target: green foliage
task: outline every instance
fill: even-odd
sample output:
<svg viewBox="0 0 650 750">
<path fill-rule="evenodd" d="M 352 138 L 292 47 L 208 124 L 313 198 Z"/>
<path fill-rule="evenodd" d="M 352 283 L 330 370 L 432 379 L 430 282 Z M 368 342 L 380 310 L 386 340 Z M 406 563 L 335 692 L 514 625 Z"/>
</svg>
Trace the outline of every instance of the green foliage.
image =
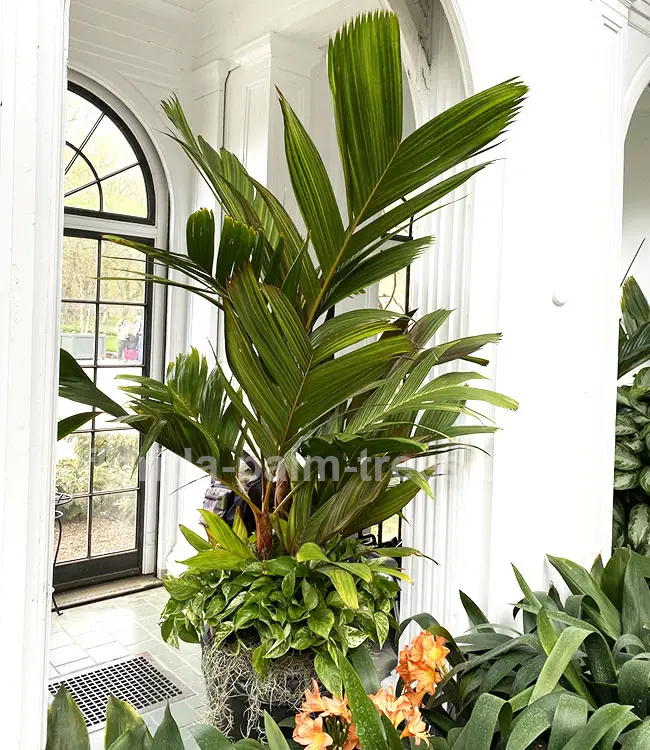
<svg viewBox="0 0 650 750">
<path fill-rule="evenodd" d="M 523 750 L 537 748 L 580 750 L 647 747 L 650 732 L 650 633 L 645 627 L 650 618 L 649 566 L 647 559 L 628 549 L 617 549 L 605 569 L 597 563 L 591 573 L 567 559 L 548 557 L 572 593 L 563 603 L 554 587 L 547 592 L 533 592 L 515 568 L 523 598 L 516 606 L 523 616 L 524 631 L 520 633 L 508 628 L 488 623 L 478 607 L 464 594 L 461 598 L 474 628 L 454 640 L 429 614 L 413 618 L 424 628 L 448 639 L 450 670 L 422 711 L 432 734 L 441 739 L 435 748 L 472 748 L 476 750 Z"/>
<path fill-rule="evenodd" d="M 629 373 L 650 359 L 650 305 L 634 277 L 628 277 L 623 284 L 621 303 L 621 312 L 622 316 L 619 326 L 618 377 L 620 378 Z"/>
<path fill-rule="evenodd" d="M 622 385 L 618 387 L 617 400 L 614 490 L 613 540 L 616 546 L 629 544 L 639 554 L 647 555 L 650 551 L 650 368 L 644 368 L 635 375 L 632 385 Z"/>
<path fill-rule="evenodd" d="M 188 750 L 195 747 L 194 742 L 186 746 L 183 742 L 179 729 L 167 705 L 161 725 L 152 737 L 144 721 L 130 705 L 111 696 L 107 705 L 104 747 L 108 750 Z M 90 750 L 90 740 L 81 712 L 65 687 L 60 687 L 48 711 L 46 750 Z M 196 725 L 192 731 L 200 750 L 235 750 L 245 745 L 238 743 L 232 743 L 222 734 L 212 727 Z M 267 714 L 265 718 L 265 726 L 269 745 L 254 744 L 262 750 L 287 750 L 287 743 L 275 721 Z"/>
<path fill-rule="evenodd" d="M 312 543 L 303 544 L 296 557 L 277 555 L 266 561 L 255 560 L 251 546 L 236 538 L 227 525 L 213 514 L 203 511 L 210 539 L 217 537 L 228 549 L 214 546 L 214 542 L 196 544 L 198 554 L 184 562 L 189 569 L 177 577 L 168 577 L 164 582 L 170 598 L 162 614 L 161 627 L 163 639 L 176 646 L 179 640 L 199 643 L 208 625 L 212 647 L 217 647 L 227 639 L 237 639 L 244 648 L 258 643 L 252 662 L 262 675 L 269 660 L 281 657 L 291 649 L 298 651 L 310 650 L 316 654 L 345 653 L 367 642 L 384 643 L 391 627 L 398 627 L 391 612 L 400 586 L 391 578 L 406 577 L 387 557 L 382 557 L 355 540 L 345 539 L 326 551 Z M 234 538 L 230 540 L 223 538 L 228 531 Z"/>
</svg>

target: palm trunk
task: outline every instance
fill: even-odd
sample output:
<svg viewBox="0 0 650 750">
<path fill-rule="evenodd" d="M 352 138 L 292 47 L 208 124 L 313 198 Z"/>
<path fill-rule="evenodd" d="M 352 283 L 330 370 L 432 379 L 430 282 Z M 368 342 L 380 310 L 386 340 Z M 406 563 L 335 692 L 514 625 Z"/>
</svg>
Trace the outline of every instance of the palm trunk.
<svg viewBox="0 0 650 750">
<path fill-rule="evenodd" d="M 264 560 L 269 559 L 271 555 L 272 543 L 272 530 L 269 515 L 266 511 L 263 511 L 256 516 L 256 546 L 259 559 Z"/>
</svg>

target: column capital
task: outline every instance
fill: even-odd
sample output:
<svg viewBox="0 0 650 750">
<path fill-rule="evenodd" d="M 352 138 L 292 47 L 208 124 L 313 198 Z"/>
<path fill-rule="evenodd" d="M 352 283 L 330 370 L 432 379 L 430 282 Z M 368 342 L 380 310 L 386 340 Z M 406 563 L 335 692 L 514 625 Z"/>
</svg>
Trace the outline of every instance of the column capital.
<svg viewBox="0 0 650 750">
<path fill-rule="evenodd" d="M 236 50 L 231 59 L 234 64 L 245 68 L 260 67 L 271 67 L 304 76 L 308 76 L 314 66 L 322 59 L 324 52 L 316 46 L 286 35 L 270 32 Z"/>
<path fill-rule="evenodd" d="M 224 88 L 225 80 L 229 70 L 233 66 L 227 61 L 217 59 L 199 67 L 193 69 L 190 75 L 190 88 L 193 98 L 196 99 L 217 92 L 222 92 Z"/>
</svg>

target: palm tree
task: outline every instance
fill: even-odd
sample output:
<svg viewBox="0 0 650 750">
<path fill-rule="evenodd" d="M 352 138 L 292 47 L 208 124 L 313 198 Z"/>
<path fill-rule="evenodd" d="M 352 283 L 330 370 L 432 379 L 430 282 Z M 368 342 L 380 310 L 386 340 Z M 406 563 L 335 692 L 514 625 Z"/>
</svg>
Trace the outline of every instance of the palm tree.
<svg viewBox="0 0 650 750">
<path fill-rule="evenodd" d="M 481 366 L 488 363 L 475 352 L 500 338 L 496 332 L 442 343 L 434 339 L 451 312 L 441 309 L 416 318 L 414 310 L 402 315 L 368 308 L 336 315 L 336 304 L 408 266 L 434 243 L 431 236 L 396 244 L 389 242 L 411 221 L 424 215 L 491 162 L 476 160 L 503 134 L 519 110 L 527 88 L 517 80 L 506 81 L 459 103 L 403 138 L 403 86 L 399 28 L 396 16 L 382 12 L 360 17 L 341 29 L 329 44 L 328 69 L 347 203 L 339 207 L 322 157 L 288 101 L 279 93 L 284 123 L 286 156 L 294 194 L 307 231 L 303 235 L 278 199 L 248 173 L 234 155 L 195 136 L 176 96 L 162 103 L 173 128 L 171 133 L 203 176 L 225 213 L 215 253 L 216 220 L 206 208 L 191 215 L 187 227 L 187 254 L 167 252 L 111 236 L 111 241 L 138 249 L 153 260 L 187 276 L 186 283 L 143 272 L 143 278 L 184 288 L 214 303 L 223 314 L 228 375 L 220 362 L 211 370 L 197 351 L 180 357 L 170 368 L 166 382 L 130 377 L 128 412 L 98 396 L 72 358 L 63 354 L 61 395 L 102 408 L 144 433 L 143 453 L 156 442 L 200 465 L 207 455 L 212 461 L 211 473 L 245 500 L 255 517 L 257 555 L 292 554 L 309 541 L 324 546 L 400 512 L 421 488 L 430 493 L 429 479 L 434 467 L 417 472 L 405 460 L 429 456 L 457 447 L 456 438 L 496 429 L 482 420 L 457 425 L 459 416 L 481 417 L 467 402 L 483 402 L 514 410 L 516 402 L 491 390 L 467 385 L 483 376 L 473 371 L 449 372 L 430 378 L 434 369 L 459 360 Z M 248 494 L 237 468 L 244 452 L 254 458 L 262 474 L 262 501 L 257 504 Z M 230 565 L 242 548 L 225 532 L 209 562 L 211 568 Z M 313 471 L 312 457 L 359 469 L 334 476 Z M 67 422 L 74 429 L 87 414 Z"/>
</svg>

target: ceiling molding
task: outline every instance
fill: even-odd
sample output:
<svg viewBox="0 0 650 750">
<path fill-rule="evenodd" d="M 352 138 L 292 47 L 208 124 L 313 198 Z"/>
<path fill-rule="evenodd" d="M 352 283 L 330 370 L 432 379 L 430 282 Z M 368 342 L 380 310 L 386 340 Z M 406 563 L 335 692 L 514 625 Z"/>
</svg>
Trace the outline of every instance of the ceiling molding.
<svg viewBox="0 0 650 750">
<path fill-rule="evenodd" d="M 634 0 L 601 0 L 601 10 L 603 19 L 605 26 L 616 33 L 623 31 L 629 25 L 630 10 Z"/>
<path fill-rule="evenodd" d="M 650 0 L 632 0 L 630 7 L 629 25 L 644 34 L 650 37 Z"/>
</svg>

